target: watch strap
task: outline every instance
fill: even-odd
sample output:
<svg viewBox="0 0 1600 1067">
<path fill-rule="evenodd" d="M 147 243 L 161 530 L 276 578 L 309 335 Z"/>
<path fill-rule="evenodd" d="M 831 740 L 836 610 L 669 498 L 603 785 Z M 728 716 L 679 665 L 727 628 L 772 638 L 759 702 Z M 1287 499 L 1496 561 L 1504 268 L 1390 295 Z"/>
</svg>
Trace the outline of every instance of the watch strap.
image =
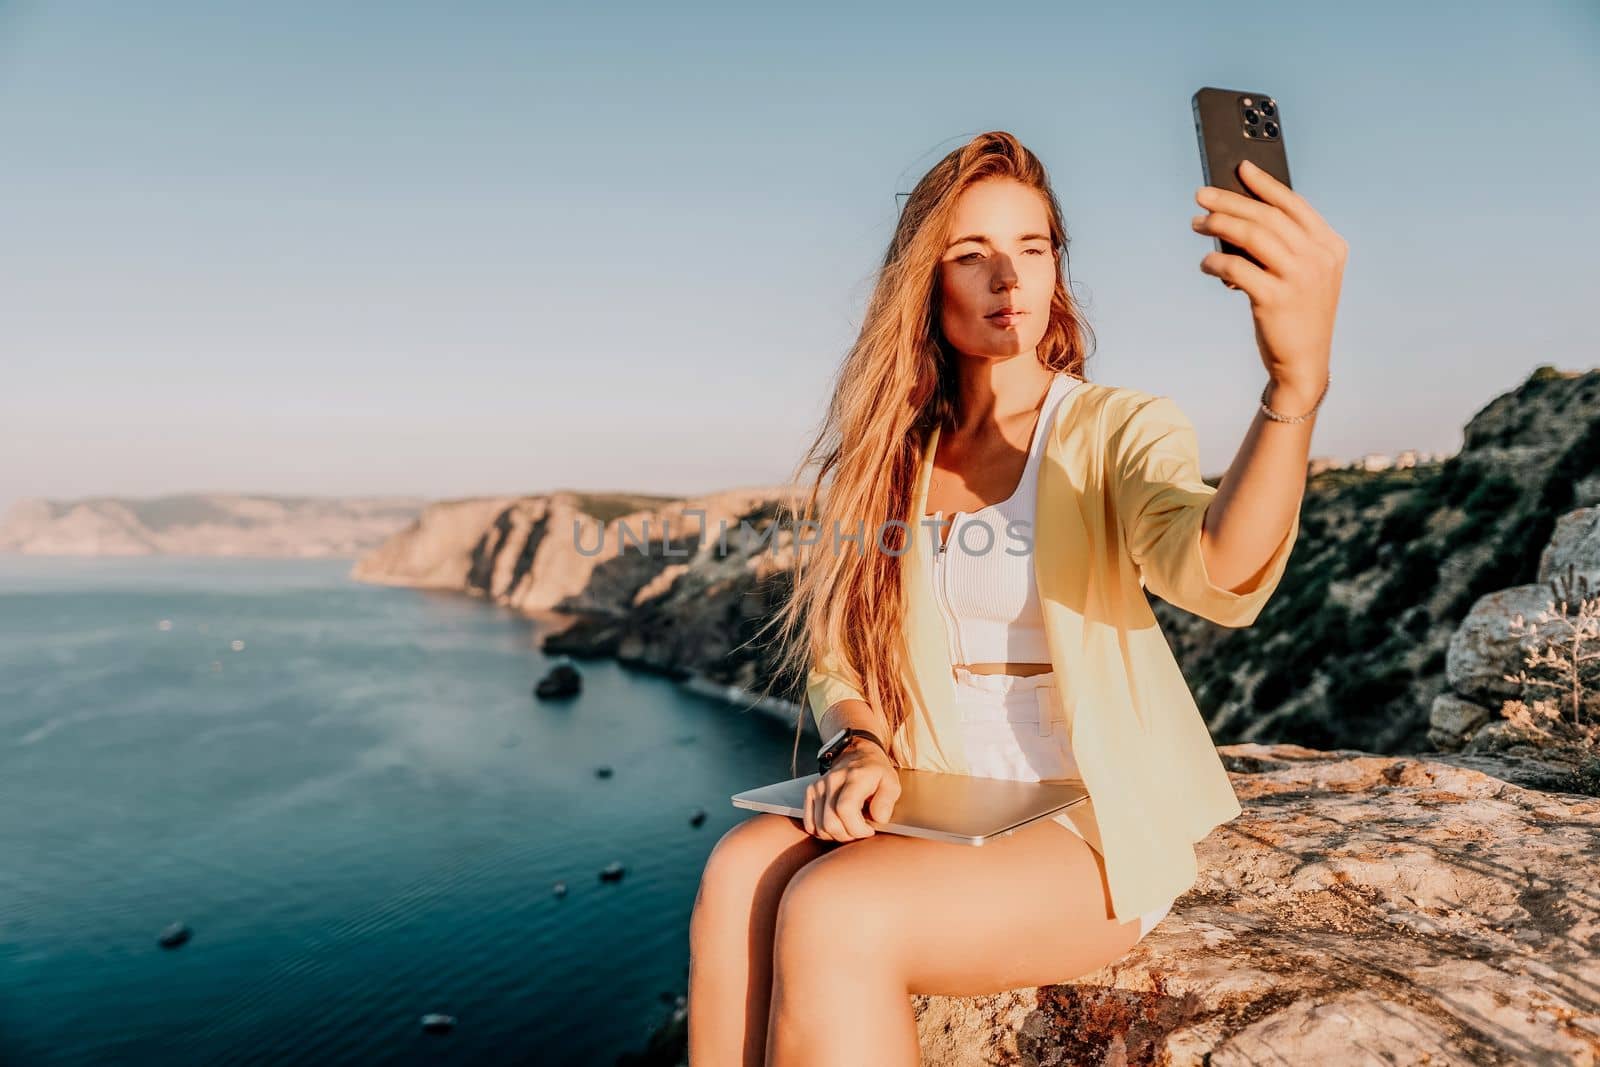
<svg viewBox="0 0 1600 1067">
<path fill-rule="evenodd" d="M 888 755 L 888 747 L 873 731 L 847 726 L 832 743 L 819 752 L 818 757 L 819 773 L 825 773 L 831 765 L 853 740 L 859 737 L 871 741 Z"/>
</svg>

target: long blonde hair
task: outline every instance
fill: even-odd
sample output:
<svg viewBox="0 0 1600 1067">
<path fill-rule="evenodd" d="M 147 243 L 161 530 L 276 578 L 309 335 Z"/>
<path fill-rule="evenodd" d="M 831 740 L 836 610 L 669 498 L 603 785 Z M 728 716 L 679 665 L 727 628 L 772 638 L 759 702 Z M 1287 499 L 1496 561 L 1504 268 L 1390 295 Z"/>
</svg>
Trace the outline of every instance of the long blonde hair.
<svg viewBox="0 0 1600 1067">
<path fill-rule="evenodd" d="M 907 696 L 900 681 L 904 658 L 901 629 L 906 607 L 899 555 L 909 547 L 906 529 L 893 521 L 916 522 L 908 513 L 928 434 L 933 426 L 952 427 L 958 415 L 957 356 L 939 330 L 938 271 L 958 197 L 972 184 L 988 179 L 1013 179 L 1038 191 L 1045 201 L 1058 267 L 1047 328 L 1036 352 L 1044 368 L 1081 377 L 1093 334 L 1069 291 L 1063 271 L 1069 239 L 1043 163 L 1007 131 L 981 133 L 943 158 L 917 183 L 901 211 L 857 337 L 837 373 L 825 420 L 790 481 L 798 486 L 808 467 L 818 467 L 801 509 L 780 505 L 779 528 L 821 530 L 813 544 L 796 544 L 791 596 L 762 630 L 778 628 L 773 681 L 791 686 L 830 651 L 861 680 L 867 702 L 886 716 L 891 737 L 908 716 Z M 835 529 L 843 537 L 864 526 L 865 549 L 833 551 Z M 797 754 L 803 721 L 796 721 L 795 750 Z M 821 484 L 832 473 L 825 498 Z"/>
</svg>

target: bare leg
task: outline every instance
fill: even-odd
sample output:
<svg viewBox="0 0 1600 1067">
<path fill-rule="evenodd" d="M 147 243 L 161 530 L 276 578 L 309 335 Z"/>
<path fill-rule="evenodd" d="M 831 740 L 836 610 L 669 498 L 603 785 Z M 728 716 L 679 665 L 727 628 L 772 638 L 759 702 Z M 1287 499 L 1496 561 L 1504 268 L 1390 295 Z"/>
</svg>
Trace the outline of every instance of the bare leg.
<svg viewBox="0 0 1600 1067">
<path fill-rule="evenodd" d="M 715 845 L 704 870 L 691 917 L 689 985 L 687 999 L 688 1049 L 690 1067 L 760 1067 L 764 1063 L 772 971 L 772 949 L 779 902 L 791 876 L 808 862 L 841 845 L 806 835 L 801 820 L 762 812 L 729 829 Z"/>
<path fill-rule="evenodd" d="M 978 848 L 884 833 L 844 844 L 804 866 L 789 882 L 779 905 L 767 1056 L 773 1067 L 916 1065 L 920 1059 L 910 994 L 978 995 L 1072 980 L 1123 956 L 1137 941 L 1138 919 L 1109 920 L 1103 860 L 1081 838 L 1051 820 L 1044 820 Z"/>
</svg>

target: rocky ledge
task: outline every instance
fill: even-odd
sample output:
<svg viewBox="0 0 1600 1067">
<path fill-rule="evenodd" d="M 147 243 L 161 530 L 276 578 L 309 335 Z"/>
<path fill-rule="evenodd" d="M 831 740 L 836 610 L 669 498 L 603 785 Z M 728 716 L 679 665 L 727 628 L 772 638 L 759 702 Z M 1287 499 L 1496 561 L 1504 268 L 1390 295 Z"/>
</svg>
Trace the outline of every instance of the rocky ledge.
<svg viewBox="0 0 1600 1067">
<path fill-rule="evenodd" d="M 1202 875 L 1164 921 L 1120 961 L 1077 982 L 980 998 L 916 998 L 927 1063 L 1153 1064 L 1350 1063 L 1596 1063 L 1600 1050 L 1600 799 L 1527 790 L 1442 760 L 1317 751 L 1293 746 L 1238 745 L 1221 749 L 1246 812 L 1197 846 Z"/>
<path fill-rule="evenodd" d="M 1003 1064 L 1078 1065 L 1234 1065 L 1267 1063 L 1596 1064 L 1600 1051 L 1600 799 L 1526 789 L 1458 763 L 1455 754 L 1396 757 L 1247 743 L 1221 748 L 1245 811 L 1197 845 L 1202 875 L 1161 924 L 1120 961 L 1072 982 L 987 997 L 914 997 L 924 1062 L 931 1067 Z M 682 1011 L 652 1045 L 654 1063 L 682 1063 Z"/>
</svg>

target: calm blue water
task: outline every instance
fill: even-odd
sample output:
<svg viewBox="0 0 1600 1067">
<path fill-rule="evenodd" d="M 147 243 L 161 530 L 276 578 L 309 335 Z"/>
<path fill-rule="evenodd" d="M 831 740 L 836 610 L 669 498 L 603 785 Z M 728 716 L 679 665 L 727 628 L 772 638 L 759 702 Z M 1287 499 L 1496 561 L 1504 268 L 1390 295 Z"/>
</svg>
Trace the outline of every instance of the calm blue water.
<svg viewBox="0 0 1600 1067">
<path fill-rule="evenodd" d="M 425 1063 L 608 1064 L 671 1012 L 661 996 L 685 991 L 688 919 L 701 867 L 719 835 L 749 815 L 728 804 L 731 792 L 787 776 L 793 727 L 680 693 L 671 683 L 602 663 L 583 664 L 585 693 L 570 705 L 540 704 L 529 695 L 543 668 L 536 625 L 466 596 L 364 586 L 346 579 L 350 561 L 85 560 L 0 557 L 0 1061 L 6 1064 Z M 167 951 L 155 939 L 175 919 L 194 929 L 191 942 Z M 458 1017 L 453 1034 L 424 1034 L 418 1019 L 431 1011 Z M 615 859 L 629 868 L 621 883 L 600 883 L 597 871 Z M 687 821 L 696 805 L 710 814 L 698 830 Z"/>
</svg>

